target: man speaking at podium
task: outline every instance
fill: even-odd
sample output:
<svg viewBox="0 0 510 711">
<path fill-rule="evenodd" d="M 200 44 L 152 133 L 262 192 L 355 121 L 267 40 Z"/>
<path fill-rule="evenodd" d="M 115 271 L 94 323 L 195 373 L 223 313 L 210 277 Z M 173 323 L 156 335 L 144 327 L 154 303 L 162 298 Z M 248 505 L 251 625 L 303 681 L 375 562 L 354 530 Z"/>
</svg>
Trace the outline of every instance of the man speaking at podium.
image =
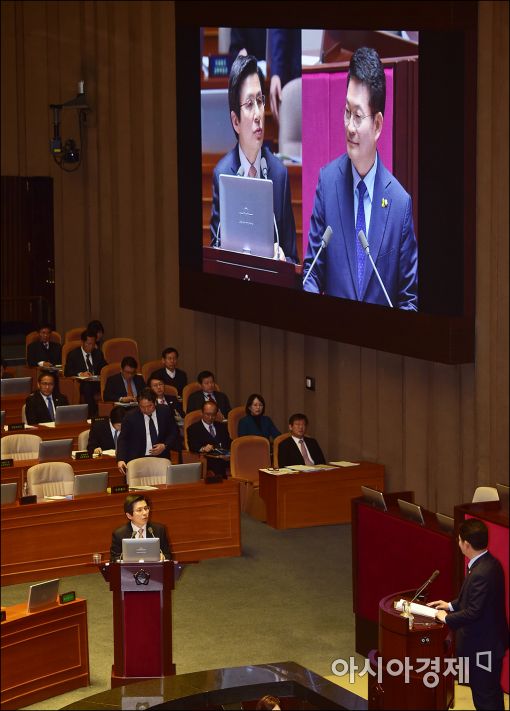
<svg viewBox="0 0 510 711">
<path fill-rule="evenodd" d="M 161 552 L 160 556 L 161 560 L 172 559 L 169 543 L 164 525 L 150 521 L 150 500 L 145 495 L 131 494 L 126 497 L 124 504 L 124 509 L 128 522 L 115 530 L 112 534 L 112 539 L 110 553 L 110 557 L 111 561 L 119 561 L 122 557 L 122 540 L 127 538 L 129 539 L 138 537 L 145 538 L 159 538 Z"/>
<path fill-rule="evenodd" d="M 264 121 L 265 97 L 263 93 L 263 76 L 253 55 L 239 55 L 233 62 L 229 78 L 228 94 L 231 122 L 238 141 L 237 145 L 217 163 L 213 173 L 212 210 L 210 226 L 211 236 L 211 245 L 219 247 L 221 243 L 221 235 L 219 205 L 219 174 L 270 179 L 273 183 L 273 200 L 274 214 L 278 231 L 280 248 L 275 240 L 275 258 L 297 263 L 295 220 L 292 210 L 289 177 L 286 167 L 263 145 L 264 137 Z"/>
<path fill-rule="evenodd" d="M 458 657 L 467 657 L 469 662 L 469 681 L 475 708 L 489 710 L 504 709 L 504 699 L 500 681 L 503 658 L 508 645 L 508 627 L 505 611 L 505 587 L 503 570 L 499 561 L 487 550 L 488 542 L 488 530 L 484 522 L 470 517 L 459 526 L 459 548 L 468 561 L 467 573 L 457 599 L 450 602 L 437 600 L 427 604 L 437 609 L 436 618 L 447 625 L 456 632 L 456 653 Z"/>
<path fill-rule="evenodd" d="M 413 225 L 411 197 L 383 164 L 377 152 L 377 144 L 383 129 L 386 94 L 386 81 L 383 66 L 375 49 L 363 47 L 355 51 L 351 59 L 347 80 L 347 93 L 343 115 L 347 152 L 321 169 L 310 224 L 308 249 L 303 264 L 303 274 L 307 277 L 303 287 L 306 291 L 377 304 L 390 305 L 358 237 L 359 231 L 363 232 L 368 241 L 371 254 L 393 307 L 413 311 L 417 311 L 417 246 Z M 310 269 L 320 249 L 327 226 L 332 228 L 332 236 L 326 249 L 321 251 L 314 266 Z"/>
</svg>

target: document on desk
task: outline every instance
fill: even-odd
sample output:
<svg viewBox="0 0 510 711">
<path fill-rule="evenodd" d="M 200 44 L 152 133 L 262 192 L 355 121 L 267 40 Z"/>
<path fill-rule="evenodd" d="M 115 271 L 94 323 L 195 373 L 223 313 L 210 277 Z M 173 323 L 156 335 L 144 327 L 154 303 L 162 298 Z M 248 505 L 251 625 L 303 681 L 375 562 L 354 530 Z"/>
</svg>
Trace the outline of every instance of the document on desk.
<svg viewBox="0 0 510 711">
<path fill-rule="evenodd" d="M 55 425 L 55 422 L 53 421 L 49 421 L 51 422 L 43 422 L 39 423 L 39 426 L 42 426 L 50 428 L 53 427 L 54 429 Z"/>
<path fill-rule="evenodd" d="M 414 602 L 410 604 L 410 612 L 413 614 L 420 615 L 432 618 L 435 618 L 437 611 L 435 608 L 430 607 L 420 604 Z M 404 607 L 405 600 L 401 599 L 394 605 L 396 610 L 402 612 Z"/>
<path fill-rule="evenodd" d="M 287 467 L 290 469 L 294 471 L 301 472 L 309 472 L 318 471 L 318 470 L 315 465 L 294 465 Z"/>
<path fill-rule="evenodd" d="M 336 468 L 336 466 L 329 464 L 316 464 L 318 465 L 314 465 L 314 469 L 317 470 L 332 470 Z"/>
<path fill-rule="evenodd" d="M 116 455 L 116 453 L 114 449 L 107 449 L 109 450 L 104 450 L 102 451 L 102 455 L 110 456 L 111 457 L 115 457 Z"/>
<path fill-rule="evenodd" d="M 294 473 L 292 469 L 288 468 L 275 469 L 269 468 L 264 468 L 260 471 L 273 475 L 289 474 Z"/>
<path fill-rule="evenodd" d="M 333 461 L 329 463 L 334 466 L 337 467 L 346 467 L 359 466 L 360 462 L 339 461 Z"/>
</svg>

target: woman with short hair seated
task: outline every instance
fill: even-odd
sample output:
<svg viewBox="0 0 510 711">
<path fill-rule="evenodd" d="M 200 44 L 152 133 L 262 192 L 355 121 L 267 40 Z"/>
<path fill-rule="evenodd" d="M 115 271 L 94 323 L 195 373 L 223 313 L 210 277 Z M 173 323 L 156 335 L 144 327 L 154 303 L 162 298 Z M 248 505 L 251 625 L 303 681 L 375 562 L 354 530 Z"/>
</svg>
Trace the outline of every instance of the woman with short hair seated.
<svg viewBox="0 0 510 711">
<path fill-rule="evenodd" d="M 254 393 L 249 396 L 245 408 L 246 416 L 241 419 L 238 424 L 238 436 L 255 435 L 262 436 L 271 441 L 276 437 L 281 434 L 269 417 L 264 414 L 265 410 L 265 401 L 261 394 Z"/>
</svg>

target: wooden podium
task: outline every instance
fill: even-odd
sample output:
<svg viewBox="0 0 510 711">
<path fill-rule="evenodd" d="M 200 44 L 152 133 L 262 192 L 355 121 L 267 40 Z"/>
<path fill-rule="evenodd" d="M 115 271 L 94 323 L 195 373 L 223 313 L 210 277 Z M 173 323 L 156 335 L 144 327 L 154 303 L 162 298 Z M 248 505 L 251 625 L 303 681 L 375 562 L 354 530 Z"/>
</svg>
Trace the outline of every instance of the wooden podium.
<svg viewBox="0 0 510 711">
<path fill-rule="evenodd" d="M 291 288 L 301 288 L 301 266 L 284 261 L 277 260 L 210 247 L 203 246 L 203 266 L 204 272 L 230 277 L 244 281 L 261 283 Z"/>
<path fill-rule="evenodd" d="M 172 660 L 171 592 L 174 586 L 174 561 L 148 563 L 112 563 L 101 566 L 101 572 L 110 585 L 113 595 L 114 657 L 111 679 L 112 688 L 131 682 L 175 674 L 175 666 Z"/>
<path fill-rule="evenodd" d="M 371 672 L 368 679 L 368 709 L 448 709 L 454 702 L 454 677 L 452 673 L 444 675 L 446 667 L 444 660 L 453 656 L 453 651 L 447 627 L 431 618 L 415 615 L 412 630 L 407 618 L 394 608 L 394 602 L 402 599 L 411 600 L 416 591 L 408 591 L 401 593 L 395 593 L 381 599 L 379 606 L 379 639 L 378 650 L 372 650 L 369 654 Z M 397 675 L 398 663 L 393 660 L 399 660 L 405 667 Z M 408 670 L 408 682 L 405 677 L 406 661 Z M 433 663 L 436 658 L 440 661 L 438 667 Z M 431 659 L 430 665 L 425 663 L 425 659 Z"/>
</svg>

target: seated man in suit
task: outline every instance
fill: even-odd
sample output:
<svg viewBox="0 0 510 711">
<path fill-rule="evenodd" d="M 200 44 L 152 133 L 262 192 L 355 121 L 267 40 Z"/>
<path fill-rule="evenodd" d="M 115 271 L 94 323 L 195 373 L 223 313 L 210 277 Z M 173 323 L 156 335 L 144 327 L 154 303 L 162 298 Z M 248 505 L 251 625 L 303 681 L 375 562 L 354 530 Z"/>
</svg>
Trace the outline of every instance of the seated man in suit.
<svg viewBox="0 0 510 711">
<path fill-rule="evenodd" d="M 119 471 L 124 474 L 127 470 L 127 463 L 134 459 L 146 456 L 170 457 L 170 450 L 181 451 L 181 441 L 177 426 L 168 407 L 156 404 L 156 396 L 150 388 L 145 388 L 138 394 L 138 408 L 133 412 L 129 412 L 123 421 L 122 427 L 117 446 L 117 458 Z"/>
<path fill-rule="evenodd" d="M 150 514 L 151 502 L 147 496 L 136 494 L 131 494 L 126 497 L 124 504 L 124 511 L 128 520 L 127 523 L 113 531 L 110 552 L 110 558 L 112 562 L 116 562 L 122 559 L 122 540 L 126 538 L 130 539 L 134 537 L 149 538 L 151 537 L 160 539 L 161 560 L 171 560 L 172 556 L 169 541 L 167 535 L 165 525 L 150 521 Z"/>
<path fill-rule="evenodd" d="M 126 409 L 119 405 L 112 408 L 109 419 L 107 420 L 95 420 L 91 426 L 87 448 L 89 454 L 102 454 L 103 450 L 116 450 L 123 420 L 126 413 Z"/>
<path fill-rule="evenodd" d="M 162 363 L 163 367 L 155 371 L 151 375 L 151 377 L 155 377 L 163 381 L 164 384 L 172 386 L 176 388 L 179 396 L 182 396 L 182 391 L 188 381 L 186 372 L 178 368 L 177 365 L 179 354 L 176 348 L 172 347 L 167 347 L 162 352 Z"/>
<path fill-rule="evenodd" d="M 304 465 L 325 464 L 325 458 L 321 449 L 318 443 L 315 439 L 305 436 L 308 420 L 305 414 L 299 413 L 295 413 L 289 419 L 289 428 L 291 435 L 290 437 L 281 441 L 278 448 L 278 463 L 280 468 L 296 465 Z"/>
<path fill-rule="evenodd" d="M 191 393 L 188 399 L 186 413 L 202 409 L 203 403 L 212 400 L 218 405 L 218 412 L 217 419 L 220 421 L 226 419 L 231 408 L 229 400 L 226 394 L 215 390 L 216 386 L 214 374 L 209 371 L 202 371 L 197 375 L 197 380 L 202 387 L 202 390 Z"/>
<path fill-rule="evenodd" d="M 188 447 L 191 452 L 207 455 L 215 449 L 229 449 L 231 442 L 227 427 L 223 422 L 217 422 L 218 405 L 213 401 L 206 401 L 201 405 L 202 415 L 201 420 L 189 426 L 187 430 Z M 215 474 L 226 478 L 227 462 L 223 459 L 218 459 L 208 458 L 207 469 L 212 471 Z"/>
<path fill-rule="evenodd" d="M 96 338 L 95 334 L 86 330 L 81 333 L 81 346 L 69 352 L 66 361 L 64 373 L 66 377 L 78 376 L 82 378 L 99 375 L 102 368 L 107 364 L 100 349 L 96 348 Z M 95 416 L 97 409 L 97 404 L 96 399 L 99 399 L 100 389 L 99 382 L 84 380 L 80 382 L 80 392 L 82 397 L 82 401 L 87 403 L 89 407 L 89 417 Z"/>
<path fill-rule="evenodd" d="M 219 161 L 213 172 L 212 209 L 210 225 L 211 246 L 221 247 L 220 207 L 219 198 L 219 174 L 233 176 L 238 175 L 253 178 L 272 180 L 274 220 L 276 224 L 274 232 L 274 258 L 297 263 L 296 236 L 295 223 L 291 200 L 290 183 L 287 169 L 264 144 L 264 77 L 257 65 L 257 59 L 252 55 L 240 55 L 233 62 L 229 78 L 229 86 L 228 90 L 230 117 L 237 143 L 234 148 Z"/>
<path fill-rule="evenodd" d="M 178 423 L 181 422 L 184 417 L 184 413 L 181 402 L 173 395 L 169 395 L 164 392 L 165 384 L 160 378 L 154 374 L 150 376 L 147 386 L 152 389 L 156 396 L 157 404 L 165 406 L 169 406 L 175 419 Z"/>
<path fill-rule="evenodd" d="M 69 404 L 67 397 L 61 394 L 54 392 L 55 386 L 55 377 L 53 373 L 41 370 L 38 376 L 38 390 L 33 393 L 26 398 L 26 407 L 25 414 L 28 425 L 36 425 L 42 422 L 55 421 L 55 407 Z"/>
<path fill-rule="evenodd" d="M 50 340 L 51 335 L 53 328 L 48 324 L 43 324 L 39 330 L 39 338 L 28 345 L 27 352 L 27 365 L 33 367 L 37 366 L 44 367 L 50 367 L 61 363 L 61 353 L 62 349 L 60 344 Z"/>
<path fill-rule="evenodd" d="M 135 358 L 131 356 L 127 356 L 122 359 L 120 372 L 107 378 L 103 394 L 103 401 L 108 402 L 136 403 L 139 392 L 145 388 L 145 383 L 143 377 L 137 374 L 138 364 Z"/>
</svg>

